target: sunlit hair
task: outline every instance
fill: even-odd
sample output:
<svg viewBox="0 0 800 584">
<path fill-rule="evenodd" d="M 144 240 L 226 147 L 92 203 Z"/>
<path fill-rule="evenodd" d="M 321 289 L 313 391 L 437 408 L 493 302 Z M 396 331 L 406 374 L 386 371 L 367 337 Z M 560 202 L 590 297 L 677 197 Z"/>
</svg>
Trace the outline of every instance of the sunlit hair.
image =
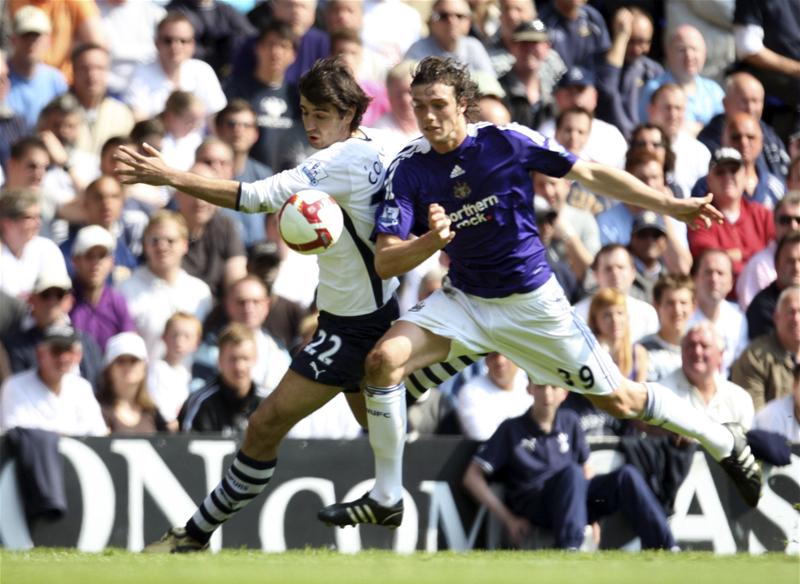
<svg viewBox="0 0 800 584">
<path fill-rule="evenodd" d="M 191 323 L 196 330 L 197 338 L 200 339 L 202 332 L 202 322 L 194 315 L 184 311 L 176 311 L 166 322 L 164 328 L 164 334 L 168 333 L 170 330 L 177 322 L 182 321 Z"/>
<path fill-rule="evenodd" d="M 602 342 L 599 322 L 601 311 L 611 307 L 621 307 L 625 316 L 625 327 L 621 342 L 608 346 L 613 361 L 617 364 L 622 374 L 627 378 L 633 370 L 633 346 L 631 342 L 630 329 L 627 317 L 627 304 L 626 295 L 611 288 L 600 288 L 593 297 L 589 308 L 588 323 L 590 328 Z"/>
<path fill-rule="evenodd" d="M 653 302 L 657 305 L 661 303 L 663 297 L 666 292 L 684 289 L 689 291 L 694 302 L 696 298 L 696 289 L 694 281 L 691 277 L 684 275 L 678 275 L 668 274 L 659 278 L 653 288 Z"/>
<path fill-rule="evenodd" d="M 176 212 L 165 209 L 160 209 L 152 214 L 143 235 L 147 237 L 154 228 L 169 223 L 173 223 L 177 228 L 181 238 L 188 241 L 188 227 L 186 221 L 183 216 Z"/>
<path fill-rule="evenodd" d="M 430 56 L 422 60 L 415 69 L 412 82 L 412 87 L 435 84 L 441 84 L 453 87 L 456 103 L 466 103 L 465 116 L 468 122 L 479 120 L 479 106 L 478 102 L 479 92 L 477 84 L 471 79 L 467 66 L 453 59 L 434 56 Z"/>
<path fill-rule="evenodd" d="M 329 105 L 336 109 L 342 118 L 352 107 L 355 113 L 349 129 L 354 132 L 360 125 L 363 115 L 372 99 L 363 92 L 345 63 L 338 55 L 326 58 L 318 60 L 307 73 L 302 76 L 299 83 L 299 90 L 302 96 L 317 107 Z"/>
<path fill-rule="evenodd" d="M 249 341 L 255 346 L 256 340 L 254 333 L 246 326 L 240 323 L 234 322 L 225 327 L 220 334 L 218 342 L 218 347 L 221 354 L 224 347 L 230 345 L 237 346 Z"/>
</svg>

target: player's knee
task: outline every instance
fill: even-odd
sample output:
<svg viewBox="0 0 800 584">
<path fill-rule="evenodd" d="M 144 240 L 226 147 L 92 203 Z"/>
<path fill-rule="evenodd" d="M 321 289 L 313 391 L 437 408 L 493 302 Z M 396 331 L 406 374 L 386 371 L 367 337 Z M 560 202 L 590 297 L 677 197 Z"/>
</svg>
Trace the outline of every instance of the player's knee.
<svg viewBox="0 0 800 584">
<path fill-rule="evenodd" d="M 285 434 L 274 408 L 266 407 L 259 407 L 249 416 L 246 434 L 246 439 L 265 447 L 274 447 L 278 445 Z"/>
<path fill-rule="evenodd" d="M 365 372 L 367 379 L 378 380 L 391 373 L 395 368 L 391 353 L 384 345 L 378 345 L 369 352 L 365 361 Z"/>
</svg>

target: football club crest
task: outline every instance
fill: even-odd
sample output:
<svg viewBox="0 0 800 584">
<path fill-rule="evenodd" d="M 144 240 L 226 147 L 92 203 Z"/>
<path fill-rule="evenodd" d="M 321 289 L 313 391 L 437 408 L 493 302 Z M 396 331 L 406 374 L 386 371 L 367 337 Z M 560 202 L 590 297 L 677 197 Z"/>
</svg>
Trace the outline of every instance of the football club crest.
<svg viewBox="0 0 800 584">
<path fill-rule="evenodd" d="M 466 182 L 462 181 L 457 181 L 453 188 L 453 194 L 456 199 L 463 199 L 467 198 L 471 194 L 471 190 L 469 186 Z"/>
</svg>

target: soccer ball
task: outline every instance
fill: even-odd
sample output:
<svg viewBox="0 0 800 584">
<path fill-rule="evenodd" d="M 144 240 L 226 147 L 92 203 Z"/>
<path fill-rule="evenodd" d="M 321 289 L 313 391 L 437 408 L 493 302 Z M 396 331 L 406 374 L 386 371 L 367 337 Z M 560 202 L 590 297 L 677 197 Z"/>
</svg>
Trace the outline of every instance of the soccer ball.
<svg viewBox="0 0 800 584">
<path fill-rule="evenodd" d="M 343 215 L 338 203 L 329 195 L 321 191 L 311 189 L 296 192 L 285 202 L 280 211 L 278 220 L 281 237 L 290 249 L 306 255 L 323 253 L 337 242 L 343 229 Z"/>
</svg>

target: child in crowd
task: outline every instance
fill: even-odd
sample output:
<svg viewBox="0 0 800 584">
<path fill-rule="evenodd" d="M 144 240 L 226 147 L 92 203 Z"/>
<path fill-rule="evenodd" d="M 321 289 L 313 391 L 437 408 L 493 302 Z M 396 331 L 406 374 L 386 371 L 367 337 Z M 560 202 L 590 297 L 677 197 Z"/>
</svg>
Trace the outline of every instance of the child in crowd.
<svg viewBox="0 0 800 584">
<path fill-rule="evenodd" d="M 177 427 L 177 414 L 193 387 L 191 370 L 192 366 L 192 356 L 199 346 L 202 329 L 201 323 L 195 316 L 185 312 L 178 311 L 167 321 L 162 338 L 166 346 L 165 358 L 153 362 L 149 370 L 148 385 L 151 396 L 163 417 L 169 425 Z"/>
</svg>

